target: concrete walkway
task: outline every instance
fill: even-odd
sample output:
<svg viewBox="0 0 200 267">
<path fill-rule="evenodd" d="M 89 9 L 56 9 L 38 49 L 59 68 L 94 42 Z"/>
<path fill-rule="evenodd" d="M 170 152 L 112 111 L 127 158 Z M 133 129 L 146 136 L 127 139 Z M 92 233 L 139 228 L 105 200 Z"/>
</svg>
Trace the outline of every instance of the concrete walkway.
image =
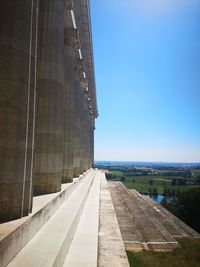
<svg viewBox="0 0 200 267">
<path fill-rule="evenodd" d="M 100 216 L 99 239 L 98 262 L 98 267 L 129 267 L 128 259 L 127 258 L 124 245 L 122 239 L 121 233 L 119 227 L 111 197 L 108 187 L 108 184 L 105 178 L 105 174 L 102 174 L 101 181 L 100 207 Z"/>
<path fill-rule="evenodd" d="M 67 256 L 64 263 L 63 267 L 97 267 L 98 243 L 99 218 L 99 206 L 100 184 L 101 174 L 102 173 L 98 172 L 93 182 L 84 210 L 72 242 L 69 249 Z"/>
</svg>

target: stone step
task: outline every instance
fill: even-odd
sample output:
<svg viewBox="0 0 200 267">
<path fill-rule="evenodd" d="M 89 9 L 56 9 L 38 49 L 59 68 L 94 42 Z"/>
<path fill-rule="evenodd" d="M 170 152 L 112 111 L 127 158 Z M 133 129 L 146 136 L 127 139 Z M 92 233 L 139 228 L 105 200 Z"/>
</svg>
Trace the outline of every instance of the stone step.
<svg viewBox="0 0 200 267">
<path fill-rule="evenodd" d="M 177 235 L 179 232 L 179 230 L 176 224 L 172 224 L 168 218 L 168 216 L 163 216 L 161 212 L 160 213 L 160 208 L 155 206 L 155 204 L 151 205 L 150 206 L 149 198 L 148 200 L 146 196 L 143 197 L 140 193 L 133 189 L 128 190 L 130 191 L 137 200 L 140 206 L 143 206 L 144 208 L 151 218 L 157 218 L 159 221 L 173 237 L 177 236 Z"/>
<path fill-rule="evenodd" d="M 69 249 L 67 256 L 64 263 L 63 267 L 97 267 L 98 249 L 98 241 L 99 219 L 99 206 L 100 186 L 101 172 L 98 172 L 96 176 L 92 186 L 81 218 L 72 242 Z"/>
<path fill-rule="evenodd" d="M 60 207 L 55 213 L 48 221 L 43 223 L 44 226 L 40 229 L 26 245 L 14 258 L 8 265 L 10 267 L 45 267 L 62 266 L 75 232 L 83 210 L 86 201 L 91 187 L 94 179 L 96 175 L 96 171 L 91 171 L 85 175 L 79 185 L 71 193 Z M 57 198 L 61 197 L 60 193 Z"/>
<path fill-rule="evenodd" d="M 183 237 L 200 238 L 200 234 L 193 229 L 192 228 L 177 217 L 166 209 L 161 205 L 157 203 L 151 198 L 147 196 L 142 198 L 148 203 L 150 209 L 148 210 L 154 209 L 154 211 L 159 217 L 162 222 L 162 223 L 167 229 L 170 232 L 170 228 L 167 227 L 170 226 L 176 228 L 176 231 L 172 232 L 174 233 L 171 233 L 175 238 L 179 237 Z M 166 223 L 167 220 L 167 225 Z"/>
<path fill-rule="evenodd" d="M 122 183 L 118 182 L 109 182 L 109 187 L 115 207 L 116 212 L 118 220 L 122 234 L 123 240 L 127 250 L 131 250 L 136 251 L 145 249 L 150 250 L 164 251 L 169 251 L 179 246 L 178 242 L 174 239 L 172 235 L 168 232 L 159 220 L 155 216 L 151 216 L 148 211 L 148 206 L 146 206 L 146 203 L 139 195 L 135 194 L 125 187 Z"/>
</svg>

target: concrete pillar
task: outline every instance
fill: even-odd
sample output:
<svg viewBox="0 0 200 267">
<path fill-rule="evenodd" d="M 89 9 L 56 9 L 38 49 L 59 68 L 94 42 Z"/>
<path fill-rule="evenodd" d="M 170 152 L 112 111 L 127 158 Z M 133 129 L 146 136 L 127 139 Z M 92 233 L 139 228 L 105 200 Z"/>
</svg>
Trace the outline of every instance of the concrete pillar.
<svg viewBox="0 0 200 267">
<path fill-rule="evenodd" d="M 84 91 L 83 102 L 83 111 L 84 115 L 83 124 L 83 140 L 84 138 L 83 143 L 83 164 L 84 170 L 85 172 L 88 168 L 88 139 L 89 135 L 88 120 L 88 112 L 89 114 L 88 106 L 86 100 L 86 96 Z"/>
<path fill-rule="evenodd" d="M 26 215 L 31 211 L 32 203 L 32 175 L 34 140 L 34 126 L 36 85 L 36 80 L 37 18 L 37 0 L 28 0 L 24 1 L 18 0 L 7 0 L 0 3 L 0 31 L 1 35 L 0 48 L 0 142 L 0 222 L 3 222 L 19 218 Z"/>
<path fill-rule="evenodd" d="M 76 121 L 75 128 L 76 126 L 75 133 L 75 138 L 74 142 L 75 148 L 74 167 L 74 171 L 76 175 L 81 174 L 84 172 L 83 159 L 84 161 L 84 154 L 83 147 L 85 142 L 84 137 L 84 128 L 83 126 L 85 118 L 85 115 L 83 107 L 84 99 L 84 95 L 81 81 L 83 78 L 83 70 L 84 72 L 83 64 L 83 60 L 78 59 L 77 61 L 76 68 L 76 93 L 77 91 L 76 98 Z"/>
<path fill-rule="evenodd" d="M 80 141 L 81 143 L 80 137 L 82 133 L 81 130 L 80 124 L 81 124 L 80 105 L 81 92 L 80 79 L 79 73 L 76 68 L 76 72 L 75 89 L 75 111 L 74 130 L 74 161 L 73 163 L 74 177 L 78 177 L 81 174 L 80 169 Z"/>
<path fill-rule="evenodd" d="M 86 170 L 89 169 L 89 142 L 90 134 L 89 119 L 89 112 L 87 103 L 86 101 L 85 108 L 85 168 Z"/>
<path fill-rule="evenodd" d="M 63 136 L 63 124 L 64 102 L 64 68 L 63 64 L 64 48 L 64 0 L 40 0 L 39 25 L 39 44 L 38 85 L 37 92 L 38 96 L 37 113 L 35 157 L 35 163 L 34 174 L 35 178 L 34 191 L 35 194 L 43 194 L 56 192 L 61 189 L 62 165 L 62 160 L 63 156 L 62 152 Z"/>
<path fill-rule="evenodd" d="M 89 133 L 88 136 L 88 169 L 92 167 L 91 160 L 91 147 L 92 143 L 91 145 L 92 141 L 92 128 L 91 117 L 92 116 L 88 115 L 88 130 L 89 128 L 88 133 Z"/>
<path fill-rule="evenodd" d="M 65 38 L 64 57 L 64 61 L 65 69 L 64 67 L 65 87 L 65 95 L 64 118 L 64 129 L 63 150 L 63 154 L 62 177 L 62 182 L 71 182 L 73 178 L 73 171 L 74 149 L 74 142 L 73 138 L 74 130 L 75 105 L 75 67 L 76 55 L 75 50 L 73 46 L 73 40 L 72 42 L 73 37 L 66 33 Z"/>
<path fill-rule="evenodd" d="M 84 95 L 83 88 L 81 88 L 80 91 L 80 100 L 79 104 L 80 116 L 80 137 L 79 135 L 80 145 L 79 151 L 80 159 L 80 170 L 79 168 L 80 173 L 83 173 L 85 170 L 84 162 L 85 160 L 85 149 L 84 151 L 85 145 L 85 118 L 84 101 Z"/>
<path fill-rule="evenodd" d="M 94 167 L 94 138 L 95 124 L 95 120 L 93 116 L 91 116 L 91 167 Z"/>
<path fill-rule="evenodd" d="M 93 112 L 91 103 L 89 103 L 89 107 L 88 122 L 88 168 L 90 168 L 94 166 L 94 136 L 95 124 L 95 120 L 93 116 Z"/>
</svg>

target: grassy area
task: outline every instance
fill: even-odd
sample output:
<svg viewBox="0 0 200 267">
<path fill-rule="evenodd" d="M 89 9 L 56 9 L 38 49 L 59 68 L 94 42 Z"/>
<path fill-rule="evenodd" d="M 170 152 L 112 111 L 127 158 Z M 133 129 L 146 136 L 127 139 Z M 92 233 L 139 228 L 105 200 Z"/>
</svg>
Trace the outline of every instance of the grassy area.
<svg viewBox="0 0 200 267">
<path fill-rule="evenodd" d="M 125 182 L 123 182 L 126 187 L 130 189 L 135 189 L 140 192 L 143 193 L 148 193 L 150 188 L 152 189 L 157 188 L 157 192 L 160 194 L 163 194 L 164 188 L 168 188 L 168 189 L 177 191 L 178 190 L 181 192 L 189 190 L 193 188 L 195 186 L 190 186 L 188 185 L 184 186 L 176 185 L 172 186 L 171 184 L 172 178 L 165 177 L 161 176 L 129 176 L 131 177 L 127 177 Z M 153 184 L 151 186 L 149 183 L 150 180 L 153 180 Z"/>
<path fill-rule="evenodd" d="M 124 175 L 123 174 L 123 172 L 121 171 L 112 171 L 112 174 L 118 176 Z"/>
<path fill-rule="evenodd" d="M 123 181 L 124 184 L 127 188 L 131 189 L 135 189 L 141 193 L 147 194 L 149 193 L 149 189 L 152 190 L 156 189 L 158 194 L 163 194 L 164 192 L 164 188 L 169 190 L 172 192 L 177 192 L 177 191 L 181 192 L 189 190 L 195 187 L 197 187 L 197 185 L 191 185 L 190 186 L 189 181 L 187 185 L 172 185 L 172 181 L 174 177 L 170 177 L 159 175 L 149 175 L 145 176 L 126 176 L 125 181 Z M 114 177 L 115 175 L 114 180 L 120 180 L 124 175 L 125 174 L 121 171 L 116 170 L 118 171 L 112 171 L 111 173 Z M 193 180 L 194 179 L 190 178 L 189 180 L 192 184 Z M 175 178 L 178 179 L 178 177 Z"/>
<path fill-rule="evenodd" d="M 124 185 L 129 189 L 136 189 L 138 192 L 143 193 L 148 193 L 150 188 L 152 189 L 157 188 L 157 190 L 158 194 L 162 194 L 163 192 L 163 186 L 161 185 L 152 185 L 140 183 L 124 182 Z"/>
<path fill-rule="evenodd" d="M 181 248 L 176 249 L 172 252 L 153 252 L 147 251 L 135 253 L 129 252 L 127 252 L 128 260 L 129 258 L 130 267 L 191 267 L 189 266 L 195 267 L 199 267 L 200 265 L 200 239 L 188 239 L 184 238 L 186 239 L 180 239 L 179 241 L 181 245 Z"/>
<path fill-rule="evenodd" d="M 163 185 L 155 184 L 151 185 L 144 183 L 134 183 L 130 182 L 126 181 L 128 182 L 124 182 L 124 185 L 129 189 L 135 189 L 141 193 L 148 193 L 150 188 L 152 189 L 157 188 L 157 190 L 159 194 L 163 194 L 164 187 L 168 188 L 168 189 L 177 191 L 178 189 L 181 192 L 189 190 L 194 187 L 190 186 L 179 186 Z"/>
<path fill-rule="evenodd" d="M 135 181 L 135 182 L 142 183 L 146 183 L 148 184 L 151 179 L 152 181 L 153 179 L 154 183 L 161 184 L 171 184 L 171 179 L 166 177 L 160 176 L 129 176 L 125 179 L 128 181 L 136 180 Z"/>
</svg>

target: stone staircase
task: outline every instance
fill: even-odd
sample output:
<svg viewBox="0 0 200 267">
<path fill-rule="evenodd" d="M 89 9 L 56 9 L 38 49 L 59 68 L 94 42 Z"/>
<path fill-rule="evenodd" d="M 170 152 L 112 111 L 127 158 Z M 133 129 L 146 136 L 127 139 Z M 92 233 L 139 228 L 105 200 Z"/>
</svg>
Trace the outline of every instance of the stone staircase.
<svg viewBox="0 0 200 267">
<path fill-rule="evenodd" d="M 0 251 L 1 255 L 0 262 L 1 267 L 75 267 L 116 266 L 117 262 L 123 258 L 124 265 L 118 266 L 129 266 L 115 214 L 113 205 L 110 197 L 109 209 L 112 209 L 112 217 L 110 217 L 109 222 L 104 218 L 105 210 L 100 209 L 100 204 L 104 201 L 101 197 L 102 180 L 103 182 L 103 192 L 109 194 L 109 191 L 105 187 L 106 182 L 104 174 L 97 170 L 91 169 L 78 178 L 74 179 L 73 183 L 68 184 L 64 184 L 61 192 L 54 194 L 36 197 L 34 199 L 34 206 L 32 214 L 19 220 L 17 220 L 0 225 Z M 108 247 L 110 239 L 116 238 L 115 245 L 119 244 L 120 250 L 115 256 L 115 261 L 110 265 L 110 253 Z M 117 236 L 114 235 L 110 236 L 110 232 L 106 232 L 107 223 L 117 229 Z M 106 226 L 103 234 L 106 239 L 103 244 L 99 244 L 101 235 L 99 240 L 99 229 L 102 229 L 102 225 Z M 99 249 L 109 253 L 103 253 L 103 257 L 99 258 Z"/>
<path fill-rule="evenodd" d="M 180 246 L 177 239 L 185 237 L 190 238 L 200 238 L 200 235 L 190 227 L 163 207 L 148 197 L 144 197 L 134 189 L 128 189 L 120 182 L 109 182 L 109 189 L 111 193 L 118 221 L 123 239 L 124 244 L 127 250 L 134 251 L 150 250 L 159 251 L 171 251 Z"/>
</svg>

